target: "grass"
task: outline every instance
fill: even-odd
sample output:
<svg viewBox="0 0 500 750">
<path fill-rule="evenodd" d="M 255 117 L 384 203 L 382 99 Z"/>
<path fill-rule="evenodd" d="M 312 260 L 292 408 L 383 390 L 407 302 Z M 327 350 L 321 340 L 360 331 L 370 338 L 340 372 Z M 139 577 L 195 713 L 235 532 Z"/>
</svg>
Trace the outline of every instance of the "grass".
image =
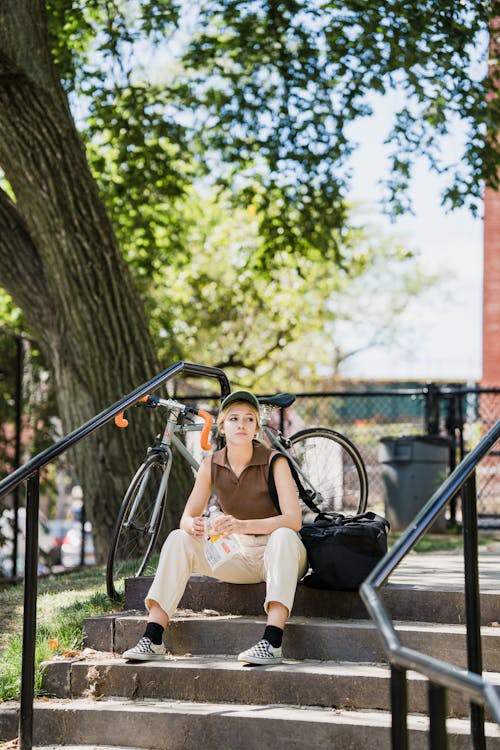
<svg viewBox="0 0 500 750">
<path fill-rule="evenodd" d="M 459 551 L 463 549 L 463 537 L 461 533 L 456 533 L 453 529 L 444 533 L 436 534 L 429 533 L 418 542 L 414 548 L 414 552 L 419 553 L 448 552 Z M 493 534 L 478 534 L 478 545 L 481 546 L 500 541 L 500 530 Z M 393 546 L 402 534 L 395 532 L 390 532 L 388 538 L 388 543 L 389 547 Z"/>
<path fill-rule="evenodd" d="M 86 617 L 111 612 L 117 610 L 117 604 L 110 601 L 105 591 L 104 572 L 102 568 L 88 568 L 65 574 L 39 579 L 37 606 L 37 628 L 35 662 L 36 694 L 40 695 L 41 679 L 39 664 L 55 655 L 71 655 L 83 648 L 83 622 Z M 0 701 L 19 700 L 21 674 L 22 650 L 23 584 L 5 584 L 0 586 Z"/>
</svg>

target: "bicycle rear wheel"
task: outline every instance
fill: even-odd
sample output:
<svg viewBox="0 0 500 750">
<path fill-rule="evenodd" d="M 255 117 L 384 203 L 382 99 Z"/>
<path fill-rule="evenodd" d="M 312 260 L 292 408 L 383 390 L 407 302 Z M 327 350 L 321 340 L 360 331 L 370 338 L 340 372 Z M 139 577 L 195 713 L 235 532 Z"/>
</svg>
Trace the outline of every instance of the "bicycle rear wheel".
<svg viewBox="0 0 500 750">
<path fill-rule="evenodd" d="M 121 598 L 124 590 L 124 580 L 128 577 L 138 577 L 144 573 L 149 559 L 154 550 L 165 512 L 168 477 L 168 457 L 163 453 L 152 453 L 139 468 L 132 480 L 124 497 L 113 532 L 111 545 L 107 563 L 106 578 L 108 596 L 115 600 Z M 153 512 L 157 499 L 159 504 L 155 525 L 151 527 Z"/>
<path fill-rule="evenodd" d="M 337 512 L 349 515 L 365 512 L 368 495 L 368 478 L 363 460 L 358 450 L 350 440 L 338 432 L 325 428 L 310 428 L 299 431 L 290 437 L 291 447 L 288 452 L 296 461 L 306 481 L 316 493 L 315 503 L 324 512 Z M 305 505 L 303 511 L 308 511 Z"/>
</svg>

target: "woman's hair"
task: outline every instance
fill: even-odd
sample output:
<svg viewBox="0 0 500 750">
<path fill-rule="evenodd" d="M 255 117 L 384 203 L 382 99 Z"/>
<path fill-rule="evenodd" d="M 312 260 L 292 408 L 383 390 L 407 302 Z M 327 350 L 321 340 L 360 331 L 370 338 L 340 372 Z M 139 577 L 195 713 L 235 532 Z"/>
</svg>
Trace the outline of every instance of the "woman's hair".
<svg viewBox="0 0 500 750">
<path fill-rule="evenodd" d="M 235 405 L 243 405 L 247 407 L 254 415 L 256 419 L 256 423 L 257 431 L 259 431 L 261 427 L 260 420 L 260 415 L 258 411 L 250 404 L 246 401 L 234 401 L 226 407 L 221 410 L 218 415 L 216 421 L 219 433 L 220 432 L 222 424 L 227 415 Z"/>
</svg>

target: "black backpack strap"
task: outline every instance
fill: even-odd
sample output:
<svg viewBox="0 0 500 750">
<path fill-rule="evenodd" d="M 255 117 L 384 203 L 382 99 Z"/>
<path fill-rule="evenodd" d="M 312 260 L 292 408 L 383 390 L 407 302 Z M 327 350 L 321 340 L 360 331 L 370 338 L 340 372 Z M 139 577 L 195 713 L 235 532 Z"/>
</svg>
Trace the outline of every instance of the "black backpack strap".
<svg viewBox="0 0 500 750">
<path fill-rule="evenodd" d="M 268 482 L 270 495 L 273 503 L 278 512 L 281 514 L 281 510 L 279 504 L 279 500 L 274 477 L 274 463 L 278 458 L 283 457 L 287 460 L 294 480 L 297 486 L 299 497 L 309 509 L 316 513 L 320 513 L 321 511 L 315 504 L 312 499 L 312 492 L 304 487 L 294 466 L 288 458 L 278 451 L 271 454 L 269 462 L 269 471 Z"/>
<path fill-rule="evenodd" d="M 268 465 L 268 486 L 271 499 L 275 507 L 279 514 L 281 514 L 281 508 L 280 508 L 278 495 L 274 478 L 274 464 L 275 460 L 281 456 L 282 454 L 277 451 L 270 453 Z"/>
</svg>

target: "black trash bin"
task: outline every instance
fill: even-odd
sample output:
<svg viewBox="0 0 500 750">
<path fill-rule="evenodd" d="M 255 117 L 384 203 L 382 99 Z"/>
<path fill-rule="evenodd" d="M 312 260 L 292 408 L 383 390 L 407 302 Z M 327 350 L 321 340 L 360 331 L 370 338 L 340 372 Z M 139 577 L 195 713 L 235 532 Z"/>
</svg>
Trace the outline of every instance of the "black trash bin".
<svg viewBox="0 0 500 750">
<path fill-rule="evenodd" d="M 379 446 L 379 461 L 382 465 L 382 477 L 383 481 L 385 514 L 394 531 L 406 529 L 420 510 L 449 474 L 449 440 L 445 437 L 425 435 L 412 435 L 395 438 L 386 437 L 381 439 Z M 435 532 L 443 532 L 446 528 L 445 511 L 444 509 L 430 529 Z"/>
</svg>

